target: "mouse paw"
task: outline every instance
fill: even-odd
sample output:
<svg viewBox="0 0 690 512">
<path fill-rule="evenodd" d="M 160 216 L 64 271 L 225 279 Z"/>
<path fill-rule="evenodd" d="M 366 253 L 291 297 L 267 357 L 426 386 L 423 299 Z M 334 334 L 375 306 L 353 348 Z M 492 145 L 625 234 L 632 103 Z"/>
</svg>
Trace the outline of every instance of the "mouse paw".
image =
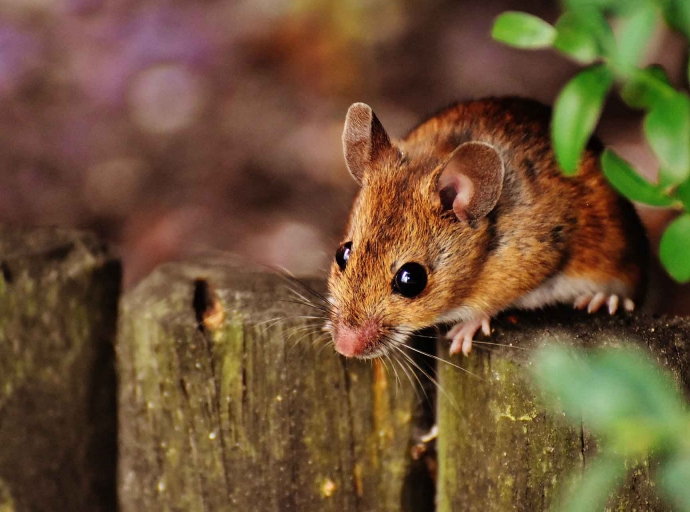
<svg viewBox="0 0 690 512">
<path fill-rule="evenodd" d="M 574 309 L 587 309 L 588 313 L 593 313 L 597 311 L 606 303 L 607 308 L 610 315 L 615 314 L 618 309 L 620 304 L 620 300 L 619 296 L 614 294 L 608 295 L 602 292 L 599 292 L 595 294 L 586 294 L 579 297 L 574 301 Z M 629 312 L 633 311 L 636 308 L 634 302 L 628 298 L 623 298 L 622 303 L 623 309 Z"/>
<path fill-rule="evenodd" d="M 477 331 L 481 328 L 483 333 L 488 336 L 490 335 L 490 317 L 486 315 L 482 315 L 470 320 L 454 325 L 447 334 L 447 338 L 452 339 L 450 350 L 450 354 L 454 355 L 461 352 L 467 357 L 471 351 L 472 347 L 473 338 Z"/>
</svg>

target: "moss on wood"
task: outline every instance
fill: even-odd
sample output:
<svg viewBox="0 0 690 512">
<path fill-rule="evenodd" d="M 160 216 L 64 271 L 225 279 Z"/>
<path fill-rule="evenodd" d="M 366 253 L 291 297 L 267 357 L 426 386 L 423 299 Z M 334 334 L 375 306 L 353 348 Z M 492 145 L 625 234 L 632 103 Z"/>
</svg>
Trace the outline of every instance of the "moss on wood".
<svg viewBox="0 0 690 512">
<path fill-rule="evenodd" d="M 0 227 L 0 510 L 45 511 L 115 510 L 116 425 L 114 355 L 113 350 L 120 279 L 120 265 L 110 258 L 101 244 L 92 235 L 50 228 L 25 231 Z"/>
<path fill-rule="evenodd" d="M 284 278 L 240 266 L 228 260 L 209 260 L 195 264 L 172 264 L 161 267 L 123 300 L 117 355 L 120 371 L 120 497 L 123 510 L 248 511 L 296 510 L 303 511 L 389 511 L 410 509 L 404 488 L 413 463 L 408 452 L 416 419 L 417 398 L 411 386 L 396 388 L 394 378 L 367 362 L 346 362 L 327 347 L 318 325 L 304 316 L 313 316 L 315 311 L 296 303 Z M 201 277 L 215 289 L 226 317 L 216 330 L 200 329 L 193 306 L 194 283 Z"/>
<path fill-rule="evenodd" d="M 450 359 L 474 374 L 470 375 L 448 365 L 440 366 L 440 384 L 454 399 L 454 404 L 440 396 L 438 416 L 439 432 L 438 444 L 439 460 L 438 507 L 439 511 L 547 511 L 565 477 L 573 471 L 586 468 L 596 454 L 596 439 L 588 433 L 586 424 L 574 429 L 561 417 L 549 415 L 533 389 L 529 378 L 531 350 L 546 343 L 560 342 L 576 347 L 588 347 L 634 343 L 645 347 L 653 357 L 674 374 L 681 390 L 690 391 L 690 320 L 638 316 L 609 318 L 604 315 L 590 316 L 557 309 L 535 314 L 508 314 L 494 324 L 496 328 L 490 341 L 506 346 L 476 344 L 473 354 L 468 359 L 456 358 Z M 649 461 L 641 460 L 632 467 L 628 481 L 619 495 L 610 500 L 610 510 L 660 511 L 668 509 L 655 492 Z"/>
</svg>

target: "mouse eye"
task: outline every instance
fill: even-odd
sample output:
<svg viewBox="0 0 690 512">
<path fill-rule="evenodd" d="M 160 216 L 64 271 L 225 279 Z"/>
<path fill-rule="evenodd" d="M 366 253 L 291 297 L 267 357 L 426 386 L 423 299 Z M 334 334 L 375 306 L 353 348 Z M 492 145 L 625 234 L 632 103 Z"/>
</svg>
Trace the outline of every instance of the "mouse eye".
<svg viewBox="0 0 690 512">
<path fill-rule="evenodd" d="M 345 269 L 351 253 L 352 242 L 346 242 L 339 247 L 336 252 L 335 257 L 336 262 L 341 270 L 341 271 Z"/>
<path fill-rule="evenodd" d="M 406 297 L 411 298 L 420 294 L 426 286 L 427 282 L 427 273 L 425 269 L 421 264 L 411 262 L 403 265 L 396 274 L 393 280 L 393 287 L 394 291 Z"/>
</svg>

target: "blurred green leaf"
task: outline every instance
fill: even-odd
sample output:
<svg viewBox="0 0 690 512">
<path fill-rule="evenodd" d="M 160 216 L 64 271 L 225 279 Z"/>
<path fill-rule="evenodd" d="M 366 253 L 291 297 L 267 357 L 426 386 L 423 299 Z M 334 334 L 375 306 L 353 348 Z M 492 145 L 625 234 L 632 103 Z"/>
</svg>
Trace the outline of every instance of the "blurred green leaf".
<svg viewBox="0 0 690 512">
<path fill-rule="evenodd" d="M 676 93 L 675 89 L 671 86 L 666 71 L 660 66 L 654 64 L 643 69 L 637 70 L 632 74 L 621 90 L 621 96 L 628 105 L 635 108 L 642 108 L 651 109 L 656 103 L 673 97 Z"/>
<path fill-rule="evenodd" d="M 535 356 L 534 377 L 540 389 L 544 391 L 552 399 L 558 399 L 565 413 L 580 419 L 583 405 L 588 396 L 588 392 L 579 383 L 589 381 L 590 371 L 583 358 L 579 357 L 577 353 L 571 352 L 559 346 L 551 346 L 538 351 Z"/>
<path fill-rule="evenodd" d="M 676 280 L 680 282 L 686 282 L 690 281 L 690 213 L 685 213 L 676 219 L 668 226 L 661 239 L 660 246 L 660 258 L 664 266 L 670 275 Z"/>
<path fill-rule="evenodd" d="M 551 46 L 556 36 L 556 32 L 553 26 L 537 17 L 526 13 L 512 11 L 508 11 L 498 16 L 494 23 L 492 31 L 492 37 L 501 42 L 520 48 L 543 48 Z"/>
<path fill-rule="evenodd" d="M 535 376 L 539 385 L 552 399 L 557 398 L 562 410 L 572 418 L 584 421 L 588 428 L 600 435 L 605 434 L 611 437 L 616 423 L 631 415 L 630 411 L 634 409 L 636 400 L 632 391 L 599 373 L 590 363 L 589 358 L 579 356 L 561 347 L 554 346 L 546 349 L 537 354 L 535 372 Z"/>
<path fill-rule="evenodd" d="M 643 178 L 631 167 L 629 163 L 622 159 L 611 150 L 607 148 L 604 152 L 601 158 L 602 169 L 604 174 L 609 181 L 619 192 L 630 200 L 654 206 L 665 207 L 670 206 L 675 202 L 670 198 L 658 187 Z"/>
<path fill-rule="evenodd" d="M 620 23 L 617 40 L 618 39 L 616 61 L 617 59 L 617 67 L 627 70 L 634 69 L 645 55 L 648 49 L 649 41 L 654 31 L 657 20 L 657 6 L 651 3 L 641 4 L 641 6 L 624 17 L 620 19 Z"/>
<path fill-rule="evenodd" d="M 671 27 L 680 32 L 687 38 L 690 39 L 690 2 L 687 0 L 663 0 L 659 2 L 664 12 L 664 16 L 667 22 Z"/>
<path fill-rule="evenodd" d="M 647 357 L 635 350 L 602 349 L 587 357 L 580 357 L 562 347 L 550 346 L 537 353 L 534 375 L 539 387 L 552 398 L 557 398 L 564 412 L 571 417 L 581 418 L 588 428 L 612 441 L 620 454 L 635 455 L 646 452 L 659 444 L 685 426 L 685 411 L 683 403 L 671 380 L 656 368 Z"/>
<path fill-rule="evenodd" d="M 604 510 L 608 498 L 620 483 L 625 473 L 625 465 L 623 459 L 607 454 L 602 454 L 597 458 L 579 479 L 571 487 L 570 492 L 561 498 L 561 506 L 557 509 L 566 512 L 596 512 Z"/>
<path fill-rule="evenodd" d="M 658 366 L 651 361 L 647 355 L 636 349 L 601 349 L 591 359 L 591 364 L 597 374 L 603 376 L 606 381 L 610 383 L 610 389 L 626 388 L 636 397 L 635 402 L 629 409 L 629 414 L 627 418 L 620 417 L 625 422 L 638 422 L 642 425 L 656 423 L 663 425 L 660 429 L 655 431 L 659 434 L 672 433 L 685 426 L 686 418 L 685 405 L 670 376 L 660 370 Z"/>
<path fill-rule="evenodd" d="M 595 37 L 591 32 L 587 25 L 571 12 L 565 12 L 558 20 L 555 26 L 556 32 L 556 37 L 553 43 L 554 47 L 579 62 L 586 64 L 593 62 L 599 55 L 599 46 Z"/>
<path fill-rule="evenodd" d="M 684 457 L 681 455 L 672 458 L 663 465 L 659 470 L 657 476 L 657 480 L 669 500 L 676 508 L 680 512 L 690 512 L 690 457 L 686 453 Z"/>
<path fill-rule="evenodd" d="M 576 12 L 595 9 L 604 12 L 609 12 L 617 14 L 625 14 L 638 9 L 639 7 L 649 3 L 649 0 L 565 0 L 564 3 L 566 8 L 570 9 Z"/>
<path fill-rule="evenodd" d="M 610 8 L 615 2 L 615 0 L 566 0 L 562 3 L 564 3 L 566 8 L 572 9 L 574 11 L 580 11 L 583 9 L 592 9 L 605 10 Z"/>
<path fill-rule="evenodd" d="M 666 183 L 679 183 L 690 177 L 690 98 L 682 93 L 677 93 L 670 99 L 656 102 L 644 121 L 644 128 L 647 139 L 660 162 L 664 174 L 663 178 Z"/>
<path fill-rule="evenodd" d="M 690 212 L 690 179 L 687 179 L 682 183 L 678 186 L 675 192 L 675 196 L 681 201 L 686 211 Z"/>
<path fill-rule="evenodd" d="M 611 86 L 613 78 L 611 73 L 604 65 L 596 65 L 581 72 L 568 82 L 559 95 L 555 103 L 552 121 L 552 137 L 558 162 L 567 176 L 576 174 L 580 157 L 598 121 L 605 97 Z"/>
<path fill-rule="evenodd" d="M 577 19 L 577 23 L 586 29 L 596 41 L 600 54 L 606 57 L 615 57 L 617 52 L 616 45 L 616 40 L 610 23 L 601 11 L 594 8 L 584 6 L 580 9 L 576 11 L 572 11 L 573 16 Z"/>
</svg>

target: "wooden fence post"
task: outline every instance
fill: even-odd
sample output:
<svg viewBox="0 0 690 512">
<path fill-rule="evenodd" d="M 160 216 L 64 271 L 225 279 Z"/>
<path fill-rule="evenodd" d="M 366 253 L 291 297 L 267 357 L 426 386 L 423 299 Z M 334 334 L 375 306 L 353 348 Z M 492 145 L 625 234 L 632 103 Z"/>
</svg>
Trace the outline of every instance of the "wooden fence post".
<svg viewBox="0 0 690 512">
<path fill-rule="evenodd" d="M 690 390 L 690 321 L 686 319 L 653 318 L 642 316 L 609 318 L 604 314 L 589 317 L 584 313 L 549 310 L 541 313 L 504 316 L 496 325 L 491 342 L 509 346 L 478 345 L 468 359 L 452 358 L 452 363 L 461 365 L 476 376 L 470 375 L 444 364 L 440 364 L 440 385 L 453 397 L 453 402 L 440 395 L 438 413 L 438 441 L 439 473 L 437 502 L 439 511 L 548 511 L 554 499 L 556 489 L 573 470 L 587 467 L 596 453 L 595 440 L 586 427 L 572 428 L 561 418 L 548 414 L 533 390 L 529 380 L 530 350 L 545 343 L 561 342 L 576 347 L 636 344 L 647 348 L 653 358 L 672 371 L 681 389 Z M 624 511 L 660 511 L 669 509 L 657 494 L 650 477 L 654 469 L 647 460 L 640 460 L 630 472 L 630 478 L 621 492 L 609 502 L 610 509 Z"/>
<path fill-rule="evenodd" d="M 442 389 L 437 396 L 429 378 L 419 371 L 398 386 L 394 370 L 379 363 L 348 361 L 336 356 L 311 317 L 319 315 L 289 290 L 305 291 L 279 276 L 222 258 L 164 265 L 121 301 L 116 348 L 119 385 L 119 457 L 117 461 L 114 343 L 121 268 L 92 236 L 55 229 L 23 231 L 0 229 L 0 511 L 116 511 L 115 476 L 121 510 L 248 511 L 535 511 L 548 510 L 565 475 L 578 468 L 586 468 L 596 453 L 596 440 L 583 424 L 577 429 L 545 411 L 528 378 L 532 348 L 557 341 L 576 347 L 638 343 L 673 373 L 681 390 L 690 391 L 690 320 L 624 316 L 612 318 L 553 310 L 541 313 L 505 315 L 495 323 L 490 345 L 477 344 L 471 357 L 450 360 L 473 374 L 440 362 L 437 375 Z M 654 491 L 653 462 L 640 459 L 632 469 L 626 487 L 608 503 L 612 510 L 660 511 L 669 509 Z M 437 446 L 413 447 L 431 427 L 435 411 L 438 429 Z M 412 343 L 431 351 L 424 335 Z M 408 378 L 401 366 L 396 377 Z"/>
<path fill-rule="evenodd" d="M 116 402 L 114 356 L 113 348 L 120 281 L 120 265 L 108 256 L 102 245 L 92 235 L 49 228 L 26 231 L 0 227 L 0 511 L 116 511 Z"/>
<path fill-rule="evenodd" d="M 117 352 L 120 381 L 120 439 L 119 496 L 124 512 L 169 510 L 200 511 L 365 511 L 432 510 L 433 498 L 428 471 L 410 458 L 411 438 L 425 427 L 421 404 L 410 384 L 396 388 L 395 377 L 371 362 L 345 361 L 335 355 L 309 317 L 320 312 L 296 303 L 299 299 L 289 292 L 290 285 L 281 277 L 224 260 L 163 265 L 123 299 Z M 196 316 L 206 308 L 211 314 L 206 327 L 199 329 Z"/>
</svg>

